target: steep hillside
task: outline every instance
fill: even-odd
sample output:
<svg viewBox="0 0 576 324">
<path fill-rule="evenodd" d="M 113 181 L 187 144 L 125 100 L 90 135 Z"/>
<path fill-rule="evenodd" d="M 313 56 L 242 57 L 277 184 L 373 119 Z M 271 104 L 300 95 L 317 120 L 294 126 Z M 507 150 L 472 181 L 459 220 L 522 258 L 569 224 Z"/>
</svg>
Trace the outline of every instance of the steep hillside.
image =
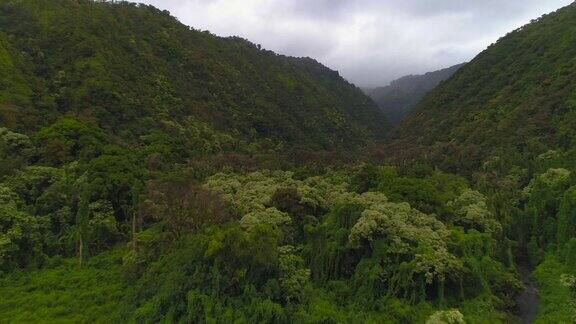
<svg viewBox="0 0 576 324">
<path fill-rule="evenodd" d="M 125 3 L 98 3 L 86 0 L 74 1 L 67 0 L 39 1 L 26 0 L 22 1 L 1 1 L 0 7 L 0 124 L 12 130 L 29 134 L 65 115 L 96 123 L 106 132 L 127 142 L 133 142 L 153 131 L 173 134 L 174 130 L 187 129 L 200 124 L 242 140 L 280 147 L 332 148 L 357 146 L 384 135 L 386 122 L 376 106 L 354 86 L 340 77 L 338 73 L 323 66 L 312 59 L 283 57 L 240 38 L 220 38 L 209 33 L 194 30 L 180 23 L 167 12 L 148 6 Z"/>
<path fill-rule="evenodd" d="M 574 147 L 576 136 L 576 29 L 576 6 L 570 5 L 508 34 L 479 55 L 451 78 L 432 91 L 395 130 L 392 135 L 397 153 L 412 156 L 425 156 L 450 168 L 474 170 L 489 159 L 504 157 L 520 162 L 527 161 L 552 149 L 565 151 Z"/>
<path fill-rule="evenodd" d="M 464 64 L 460 64 L 444 69 L 427 73 L 423 75 L 413 75 L 405 76 L 399 79 L 392 81 L 390 85 L 370 90 L 369 95 L 377 104 L 392 124 L 398 124 L 411 110 L 428 92 L 432 90 L 441 82 L 449 78 L 461 68 Z"/>
<path fill-rule="evenodd" d="M 553 122 L 566 128 L 545 133 L 571 135 L 569 108 L 554 101 L 570 103 L 572 74 L 572 37 L 574 13 L 568 9 L 508 39 L 520 38 L 522 46 L 506 39 L 486 52 L 431 95 L 398 133 L 393 154 L 378 145 L 368 145 L 365 150 L 339 149 L 360 146 L 384 134 L 382 114 L 370 99 L 333 72 L 312 60 L 282 57 L 237 38 L 223 39 L 181 25 L 166 13 L 147 6 L 77 0 L 17 0 L 0 2 L 0 297 L 0 323 L 40 322 L 239 323 L 518 323 L 516 297 L 524 290 L 516 266 L 540 267 L 535 276 L 542 293 L 542 323 L 571 323 L 576 290 L 576 153 L 552 150 L 528 167 L 514 150 L 524 146 L 535 154 L 551 147 L 564 147 L 555 137 L 540 139 L 530 132 L 525 146 L 505 145 L 524 138 L 505 137 L 525 125 L 498 126 L 481 114 L 493 104 L 505 108 L 518 100 L 521 108 L 561 112 Z M 510 172 L 503 172 L 505 160 L 493 158 L 470 178 L 448 173 L 438 167 L 476 166 L 488 152 L 506 150 L 502 157 L 514 162 Z M 388 158 L 401 153 L 411 158 L 394 166 L 355 163 Z M 419 152 L 425 160 L 435 157 L 442 163 L 425 165 L 412 158 Z M 500 87 L 509 97 L 494 97 L 491 87 Z M 537 122 L 526 117 L 527 132 Z M 545 44 L 539 33 L 556 38 Z"/>
</svg>

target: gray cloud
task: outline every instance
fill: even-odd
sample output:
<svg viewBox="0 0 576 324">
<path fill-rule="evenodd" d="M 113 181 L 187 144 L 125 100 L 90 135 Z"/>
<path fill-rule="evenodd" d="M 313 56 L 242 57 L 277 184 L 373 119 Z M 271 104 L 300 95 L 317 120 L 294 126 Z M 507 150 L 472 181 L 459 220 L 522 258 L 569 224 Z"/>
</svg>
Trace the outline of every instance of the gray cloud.
<svg viewBox="0 0 576 324">
<path fill-rule="evenodd" d="M 402 75 L 421 73 L 468 61 L 500 37 L 535 18 L 569 4 L 572 0 L 138 0 L 169 11 L 187 25 L 223 36 L 238 35 L 279 53 L 294 56 L 310 56 L 338 71 L 349 80 L 361 86 L 372 86 L 383 85 Z"/>
</svg>

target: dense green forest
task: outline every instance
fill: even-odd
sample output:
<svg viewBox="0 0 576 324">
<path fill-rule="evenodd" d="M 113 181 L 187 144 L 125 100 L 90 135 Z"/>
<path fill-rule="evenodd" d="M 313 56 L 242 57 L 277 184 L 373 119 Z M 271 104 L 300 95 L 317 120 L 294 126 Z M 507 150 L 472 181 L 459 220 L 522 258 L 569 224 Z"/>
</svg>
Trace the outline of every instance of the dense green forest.
<svg viewBox="0 0 576 324">
<path fill-rule="evenodd" d="M 490 197 L 492 208 L 511 231 L 507 236 L 518 244 L 517 259 L 537 268 L 533 275 L 540 284 L 541 305 L 540 316 L 542 323 L 572 322 L 576 320 L 574 269 L 576 234 L 575 174 L 576 170 L 576 117 L 574 108 L 576 80 L 574 75 L 576 31 L 573 21 L 576 17 L 576 6 L 572 4 L 555 12 L 546 15 L 510 33 L 491 46 L 425 97 L 408 117 L 391 134 L 388 149 L 396 163 L 411 161 L 425 161 L 443 170 L 464 175 L 474 183 L 474 187 Z"/>
<path fill-rule="evenodd" d="M 576 26 L 572 23 L 576 17 L 574 4 L 553 13 L 544 16 L 523 27 L 511 32 L 491 46 L 462 68 L 457 73 L 426 96 L 406 119 L 391 135 L 401 152 L 410 157 L 426 157 L 442 168 L 460 172 L 464 171 L 471 172 L 478 170 L 485 162 L 498 158 L 509 160 L 513 163 L 531 162 L 550 150 L 557 150 L 559 154 L 573 150 L 575 143 L 576 118 L 575 114 L 576 86 L 575 82 Z"/>
<path fill-rule="evenodd" d="M 459 70 L 465 63 L 436 71 L 431 72 L 421 75 L 408 75 L 392 81 L 389 85 L 365 91 L 374 101 L 383 112 L 391 124 L 396 125 L 414 108 L 426 94 L 438 86 L 441 82 L 446 80 Z"/>
<path fill-rule="evenodd" d="M 520 269 L 530 269 L 540 289 L 539 323 L 572 323 L 576 317 L 576 158 L 571 131 L 572 43 L 576 7 L 567 7 L 508 35 L 430 93 L 384 144 L 380 143 L 389 127 L 375 104 L 353 85 L 316 61 L 280 56 L 239 38 L 222 38 L 184 26 L 167 12 L 143 5 L 76 0 L 0 0 L 0 291 L 0 322 L 277 323 L 519 323 L 517 298 L 525 288 Z"/>
<path fill-rule="evenodd" d="M 308 58 L 297 59 L 278 55 L 240 38 L 221 38 L 206 32 L 192 30 L 164 12 L 150 6 L 122 3 L 62 0 L 44 1 L 0 1 L 0 70 L 5 77 L 0 85 L 0 122 L 10 129 L 28 134 L 57 121 L 64 115 L 95 124 L 116 141 L 133 145 L 145 138 L 150 142 L 180 141 L 180 154 L 186 155 L 204 148 L 196 142 L 206 141 L 217 146 L 258 150 L 274 150 L 295 146 L 313 149 L 330 149 L 362 145 L 375 138 L 382 138 L 387 129 L 385 119 L 374 104 L 353 85 L 347 82 L 337 73 Z"/>
</svg>

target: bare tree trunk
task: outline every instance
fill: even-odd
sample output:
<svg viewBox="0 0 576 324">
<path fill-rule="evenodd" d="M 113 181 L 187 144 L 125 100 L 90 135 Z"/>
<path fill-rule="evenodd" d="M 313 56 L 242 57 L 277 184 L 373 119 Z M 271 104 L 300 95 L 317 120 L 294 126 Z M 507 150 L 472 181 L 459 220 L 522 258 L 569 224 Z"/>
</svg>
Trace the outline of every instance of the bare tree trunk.
<svg viewBox="0 0 576 324">
<path fill-rule="evenodd" d="M 83 255 L 83 250 L 84 246 L 82 237 L 80 234 L 79 241 L 79 248 L 78 252 L 79 258 L 79 265 L 80 269 L 82 267 Z"/>
<path fill-rule="evenodd" d="M 132 244 L 133 250 L 136 254 L 137 250 L 136 233 L 137 228 L 136 211 L 133 211 L 132 220 Z"/>
<path fill-rule="evenodd" d="M 140 228 L 139 219 L 140 203 L 139 199 L 140 191 L 140 187 L 138 183 L 134 183 L 132 190 L 132 204 L 131 208 L 132 216 L 132 248 L 134 253 L 138 253 L 137 239 L 136 235 Z"/>
</svg>

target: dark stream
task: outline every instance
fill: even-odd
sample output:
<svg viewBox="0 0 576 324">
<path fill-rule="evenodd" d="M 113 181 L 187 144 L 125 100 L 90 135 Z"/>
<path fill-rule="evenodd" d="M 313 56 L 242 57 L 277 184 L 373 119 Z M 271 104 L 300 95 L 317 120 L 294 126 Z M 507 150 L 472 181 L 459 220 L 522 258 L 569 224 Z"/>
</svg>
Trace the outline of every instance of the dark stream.
<svg viewBox="0 0 576 324">
<path fill-rule="evenodd" d="M 536 283 L 531 279 L 530 275 L 531 273 L 529 267 L 525 266 L 520 266 L 519 271 L 521 278 L 525 285 L 525 289 L 518 298 L 518 314 L 521 320 L 521 324 L 529 324 L 534 323 L 538 312 L 539 304 L 538 289 Z"/>
</svg>

